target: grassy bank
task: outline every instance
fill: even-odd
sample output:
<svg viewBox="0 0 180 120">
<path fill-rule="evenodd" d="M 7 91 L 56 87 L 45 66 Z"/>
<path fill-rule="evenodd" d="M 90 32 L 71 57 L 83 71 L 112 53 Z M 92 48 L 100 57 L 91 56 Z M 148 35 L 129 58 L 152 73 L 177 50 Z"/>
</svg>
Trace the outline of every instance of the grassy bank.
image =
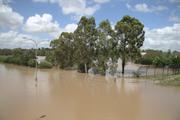
<svg viewBox="0 0 180 120">
<path fill-rule="evenodd" d="M 159 79 L 158 85 L 159 84 L 163 85 L 176 86 L 180 86 L 180 74 L 176 74 L 178 75 L 172 75 L 162 78 L 164 79 Z"/>
</svg>

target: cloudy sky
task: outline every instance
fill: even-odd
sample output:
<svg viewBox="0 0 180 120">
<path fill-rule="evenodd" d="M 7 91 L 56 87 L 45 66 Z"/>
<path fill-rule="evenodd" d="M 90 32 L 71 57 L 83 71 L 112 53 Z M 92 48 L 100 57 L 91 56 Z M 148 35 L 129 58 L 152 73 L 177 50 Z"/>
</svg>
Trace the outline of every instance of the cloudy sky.
<svg viewBox="0 0 180 120">
<path fill-rule="evenodd" d="M 146 37 L 143 48 L 145 49 L 149 48 L 163 50 L 168 50 L 168 49 L 180 51 L 180 0 L 0 0 L 0 48 L 17 48 L 15 47 L 29 48 L 33 47 L 33 43 L 29 40 L 24 38 L 34 39 L 39 41 L 39 47 L 48 47 L 50 41 L 60 35 L 62 31 L 72 32 L 76 29 L 79 18 L 84 15 L 87 16 L 95 16 L 97 26 L 102 20 L 107 19 L 111 22 L 112 26 L 125 15 L 129 15 L 133 16 L 137 18 L 145 25 Z"/>
</svg>

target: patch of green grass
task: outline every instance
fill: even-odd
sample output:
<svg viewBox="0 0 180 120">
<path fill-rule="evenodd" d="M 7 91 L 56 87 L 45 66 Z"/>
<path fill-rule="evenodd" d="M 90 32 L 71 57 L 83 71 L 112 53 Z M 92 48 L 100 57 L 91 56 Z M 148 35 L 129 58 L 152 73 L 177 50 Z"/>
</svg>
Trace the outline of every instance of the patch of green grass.
<svg viewBox="0 0 180 120">
<path fill-rule="evenodd" d="M 166 85 L 175 86 L 180 86 L 180 74 L 176 75 L 172 75 L 165 78 L 164 80 L 160 80 L 160 82 L 158 82 L 162 85 Z"/>
</svg>

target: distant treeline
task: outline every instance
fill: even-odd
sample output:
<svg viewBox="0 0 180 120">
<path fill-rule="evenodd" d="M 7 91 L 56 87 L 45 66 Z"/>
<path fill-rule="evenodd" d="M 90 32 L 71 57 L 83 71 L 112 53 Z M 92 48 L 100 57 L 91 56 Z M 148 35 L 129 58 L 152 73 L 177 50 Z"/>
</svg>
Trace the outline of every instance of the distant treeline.
<svg viewBox="0 0 180 120">
<path fill-rule="evenodd" d="M 19 48 L 11 49 L 3 48 L 5 49 L 0 49 L 0 55 L 6 55 L 4 56 L 11 55 L 15 54 L 16 50 L 20 49 L 18 50 L 22 51 L 26 51 L 24 52 L 31 51 L 35 51 L 35 49 L 25 49 Z M 38 56 L 46 56 L 46 54 L 52 49 L 48 48 L 38 48 L 37 53 Z"/>
<path fill-rule="evenodd" d="M 176 51 L 172 51 L 172 52 L 169 50 L 166 52 L 158 50 L 155 50 L 150 49 L 146 50 L 142 50 L 142 53 L 145 55 L 141 55 L 137 60 L 136 58 L 135 63 L 139 64 L 148 65 L 153 65 L 157 67 L 167 67 L 165 66 L 172 68 L 180 68 L 180 52 Z M 25 49 L 18 48 L 14 49 L 0 49 L 0 62 L 11 63 L 15 64 L 28 66 L 33 67 L 35 67 L 35 49 Z M 52 61 L 50 60 L 55 59 L 51 57 L 55 56 L 53 54 L 53 49 L 47 48 L 39 48 L 38 51 L 38 56 L 46 56 L 46 60 L 52 64 Z"/>
<path fill-rule="evenodd" d="M 14 49 L 0 49 L 0 62 L 7 63 L 15 64 L 20 65 L 28 66 L 31 67 L 35 67 L 36 63 L 35 49 L 25 49 L 18 48 Z M 47 56 L 50 51 L 50 49 L 48 48 L 41 48 L 40 50 L 40 47 L 37 51 L 37 55 L 40 56 Z M 38 65 L 38 67 L 43 68 L 51 68 L 52 66 L 52 64 L 46 61 L 43 62 Z"/>
<path fill-rule="evenodd" d="M 153 65 L 157 67 L 165 67 L 176 68 L 180 68 L 180 52 L 176 51 L 171 52 L 169 49 L 167 52 L 165 52 L 158 50 L 144 50 L 141 52 L 144 52 L 144 55 L 143 55 L 138 59 L 134 62 L 145 65 Z"/>
</svg>

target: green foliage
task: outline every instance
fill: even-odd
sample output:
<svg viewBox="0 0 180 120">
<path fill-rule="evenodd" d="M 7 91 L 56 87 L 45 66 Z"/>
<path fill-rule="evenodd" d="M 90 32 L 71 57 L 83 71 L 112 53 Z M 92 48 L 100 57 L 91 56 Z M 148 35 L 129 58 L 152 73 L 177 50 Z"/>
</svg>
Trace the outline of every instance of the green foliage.
<svg viewBox="0 0 180 120">
<path fill-rule="evenodd" d="M 53 65 L 57 65 L 55 58 L 55 54 L 53 50 L 46 52 L 46 61 L 51 62 L 49 63 L 53 63 Z"/>
<path fill-rule="evenodd" d="M 175 55 L 171 57 L 171 60 L 169 66 L 172 68 L 180 68 L 180 54 L 179 56 Z"/>
<path fill-rule="evenodd" d="M 159 57 L 155 57 L 153 60 L 153 65 L 157 66 L 158 67 L 163 67 L 164 64 L 162 59 Z"/>
<path fill-rule="evenodd" d="M 110 57 L 114 65 L 117 61 L 120 56 L 121 57 L 123 61 L 123 72 L 124 70 L 125 62 L 131 58 L 135 58 L 140 55 L 140 48 L 143 44 L 144 38 L 144 30 L 143 32 L 144 25 L 140 22 L 136 18 L 128 16 L 124 16 L 120 21 L 118 21 L 115 27 L 115 30 L 112 29 L 110 23 L 107 19 L 101 22 L 97 28 L 94 17 L 87 17 L 83 16 L 78 23 L 78 26 L 74 33 L 62 33 L 59 38 L 54 40 L 51 42 L 51 46 L 54 52 L 54 59 L 55 57 L 54 63 L 56 63 L 62 68 L 66 68 L 74 65 L 74 64 L 78 66 L 78 70 L 81 72 L 85 72 L 85 67 L 86 65 L 88 69 L 89 68 L 96 65 L 101 72 L 105 72 L 107 68 L 106 64 Z M 122 38 L 122 34 L 124 34 L 126 38 L 122 39 Z M 96 60 L 97 64 L 92 63 Z M 52 57 L 47 57 L 48 59 Z"/>
<path fill-rule="evenodd" d="M 153 58 L 152 58 L 143 57 L 139 59 L 135 62 L 138 63 L 145 65 L 152 65 L 153 63 Z"/>
<path fill-rule="evenodd" d="M 8 57 L 5 61 L 5 63 L 11 63 L 15 64 L 20 65 L 21 61 L 22 60 L 18 57 L 15 57 L 12 56 Z"/>
<path fill-rule="evenodd" d="M 60 36 L 58 40 L 52 41 L 51 45 L 53 45 L 54 53 L 51 53 L 51 56 L 47 56 L 48 61 L 53 61 L 57 62 L 55 64 L 59 65 L 61 68 L 72 67 L 74 62 L 74 56 L 73 58 L 74 52 L 74 41 L 73 34 L 71 33 L 63 32 Z M 57 44 L 54 44 L 55 43 Z"/>
<path fill-rule="evenodd" d="M 114 51 L 114 39 L 113 39 L 115 32 L 112 30 L 110 22 L 107 20 L 105 20 L 100 23 L 98 29 L 97 27 L 98 33 L 98 40 L 96 41 L 96 45 L 97 51 L 96 49 L 97 55 L 96 59 L 97 57 L 98 62 L 99 72 L 100 70 L 102 74 L 106 72 L 105 71 L 107 68 L 106 62 L 107 62 L 109 58 L 115 59 L 114 56 L 115 58 Z"/>
<path fill-rule="evenodd" d="M 96 25 L 94 17 L 86 18 L 88 17 L 82 17 L 79 22 L 78 25 L 78 26 L 74 33 L 74 39 L 75 51 L 74 55 L 75 61 L 78 65 L 79 69 L 80 72 L 84 72 L 85 70 L 82 70 L 80 66 L 83 64 L 87 66 L 87 68 L 89 68 L 93 61 L 96 57 L 95 58 L 96 52 L 95 42 L 97 39 L 97 34 Z M 83 68 L 85 69 L 85 67 Z"/>
<path fill-rule="evenodd" d="M 165 52 L 154 50 L 145 50 L 147 51 L 143 51 L 147 53 L 135 62 L 138 63 L 146 65 L 153 65 L 157 67 L 163 67 L 167 66 L 171 68 L 180 68 L 180 53 L 178 52 L 171 52 L 173 53 L 169 52 L 171 51 Z"/>
<path fill-rule="evenodd" d="M 35 67 L 36 63 L 35 56 L 35 50 L 33 49 L 25 49 L 18 48 L 10 50 L 12 53 L 12 55 L 10 56 L 2 56 L 1 54 L 0 58 L 0 62 L 9 63 L 20 65 L 28 66 L 33 67 Z M 51 62 L 55 61 L 54 60 L 54 55 L 50 54 L 53 53 L 55 53 L 49 50 L 50 49 L 43 48 L 42 49 L 38 49 L 39 53 L 37 54 L 41 55 L 45 55 L 49 56 L 47 58 L 50 62 L 47 61 L 40 63 L 39 67 L 42 68 L 52 68 L 52 66 Z M 5 54 L 3 53 L 4 51 L 3 49 L 3 52 L 1 52 L 0 53 L 1 53 Z M 6 51 L 7 51 L 9 50 L 5 50 Z"/>
<path fill-rule="evenodd" d="M 38 67 L 43 69 L 44 67 L 44 69 L 47 68 L 52 68 L 52 64 L 51 63 L 47 61 L 45 61 L 41 62 L 39 65 L 38 63 Z"/>
<path fill-rule="evenodd" d="M 9 56 L 3 57 L 3 60 L 0 62 L 9 63 L 15 64 L 19 65 L 22 65 L 29 66 L 30 61 L 33 59 L 35 59 L 35 51 L 32 49 L 27 49 L 15 48 L 17 49 L 13 49 L 11 50 L 12 54 L 13 55 Z M 31 66 L 33 67 L 32 63 Z"/>
<path fill-rule="evenodd" d="M 85 72 L 84 64 L 78 64 L 78 72 L 86 73 Z"/>
<path fill-rule="evenodd" d="M 144 36 L 145 32 L 143 29 L 144 29 L 144 25 L 137 19 L 133 17 L 128 16 L 124 16 L 121 20 L 116 23 L 115 28 L 116 32 L 115 39 L 117 40 L 116 47 L 117 45 L 116 49 L 119 53 L 120 54 L 115 54 L 119 57 L 121 57 L 122 61 L 122 74 L 124 74 L 124 70 L 125 64 L 128 59 L 133 59 L 138 56 L 140 56 L 140 48 L 143 44 L 144 40 Z"/>
<path fill-rule="evenodd" d="M 12 55 L 12 51 L 14 50 L 10 49 L 0 49 L 0 55 L 3 56 L 7 56 Z"/>
<path fill-rule="evenodd" d="M 0 62 L 5 62 L 9 56 L 0 55 Z"/>
<path fill-rule="evenodd" d="M 46 54 L 50 51 L 52 50 L 48 48 L 38 48 L 37 51 L 37 55 L 40 56 L 46 56 Z"/>
<path fill-rule="evenodd" d="M 27 66 L 34 67 L 36 66 L 36 60 L 34 59 L 30 59 L 27 64 L 29 65 Z"/>
</svg>

